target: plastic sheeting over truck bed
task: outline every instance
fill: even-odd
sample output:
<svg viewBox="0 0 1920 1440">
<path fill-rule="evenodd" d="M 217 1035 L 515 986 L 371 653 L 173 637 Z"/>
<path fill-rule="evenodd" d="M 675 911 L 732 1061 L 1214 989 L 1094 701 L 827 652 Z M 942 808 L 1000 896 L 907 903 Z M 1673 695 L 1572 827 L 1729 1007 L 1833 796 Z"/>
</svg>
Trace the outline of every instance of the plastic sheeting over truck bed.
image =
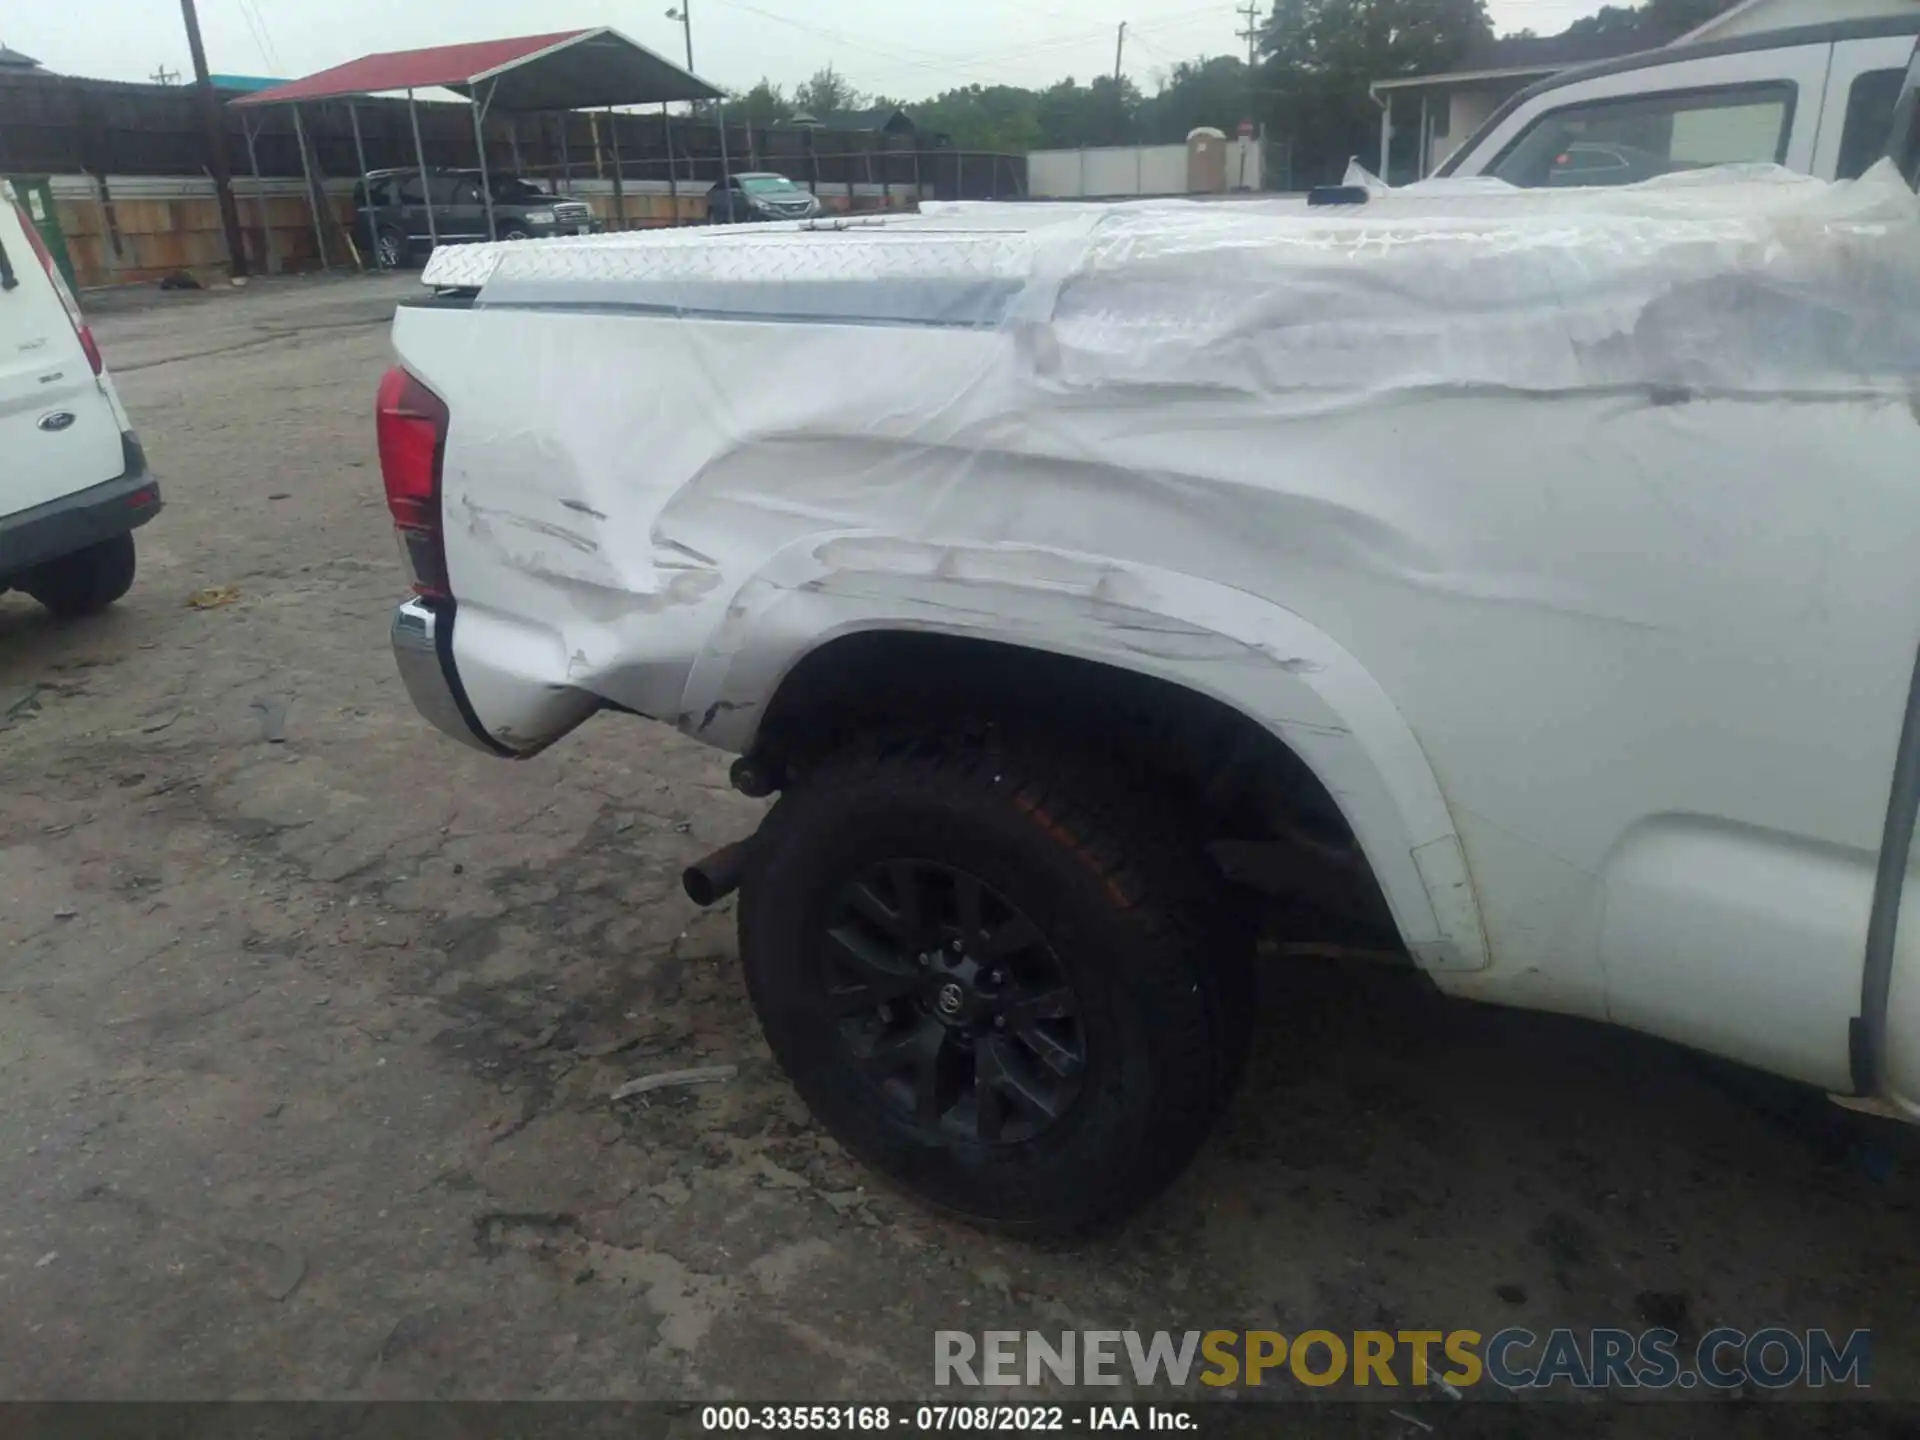
<svg viewBox="0 0 1920 1440">
<path fill-rule="evenodd" d="M 1287 745 L 1340 807 L 1416 960 L 1472 994 L 1624 1020 L 1832 1087 L 1845 1085 L 1864 924 L 1920 622 L 1920 429 L 1908 407 L 1920 304 L 1920 205 L 1888 173 L 1840 186 L 1763 172 L 1686 177 L 1604 194 L 1513 192 L 1475 182 L 1328 211 L 1286 202 L 963 208 L 881 223 L 606 236 L 442 252 L 427 278 L 478 290 L 474 307 L 403 306 L 393 336 L 401 360 L 450 405 L 442 495 L 456 671 L 485 733 L 518 752 L 546 745 L 604 700 L 734 751 L 751 751 L 800 659 L 855 633 L 920 632 L 1071 656 L 1191 689 L 1249 717 Z"/>
<path fill-rule="evenodd" d="M 1769 167 L 1695 172 L 1618 190 L 1524 191 L 1487 181 L 1444 182 L 1378 195 L 1365 206 L 1311 209 L 1289 200 L 1096 206 L 941 206 L 917 217 L 823 225 L 643 233 L 443 248 L 425 270 L 427 284 L 480 288 L 479 304 L 675 313 L 712 319 L 983 328 L 1017 332 L 1020 379 L 1069 390 L 1132 386 L 1250 390 L 1317 406 L 1407 389 L 1458 386 L 1553 392 L 1651 384 L 1721 392 L 1849 392 L 1899 386 L 1920 370 L 1920 203 L 1888 165 L 1853 183 L 1828 184 Z"/>
</svg>

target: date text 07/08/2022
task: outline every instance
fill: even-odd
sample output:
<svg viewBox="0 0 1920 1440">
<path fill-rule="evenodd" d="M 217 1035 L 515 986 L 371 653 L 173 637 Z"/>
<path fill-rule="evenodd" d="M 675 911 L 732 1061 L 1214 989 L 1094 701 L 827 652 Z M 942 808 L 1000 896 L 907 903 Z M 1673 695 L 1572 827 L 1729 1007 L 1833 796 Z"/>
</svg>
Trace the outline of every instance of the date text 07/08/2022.
<svg viewBox="0 0 1920 1440">
<path fill-rule="evenodd" d="M 1197 1411 L 1178 1407 L 1124 1405 L 846 1404 L 842 1405 L 720 1405 L 703 1407 L 700 1418 L 703 1432 L 753 1435 L 810 1432 L 876 1433 L 1051 1433 L 1123 1431 L 1190 1433 L 1201 1429 Z"/>
</svg>

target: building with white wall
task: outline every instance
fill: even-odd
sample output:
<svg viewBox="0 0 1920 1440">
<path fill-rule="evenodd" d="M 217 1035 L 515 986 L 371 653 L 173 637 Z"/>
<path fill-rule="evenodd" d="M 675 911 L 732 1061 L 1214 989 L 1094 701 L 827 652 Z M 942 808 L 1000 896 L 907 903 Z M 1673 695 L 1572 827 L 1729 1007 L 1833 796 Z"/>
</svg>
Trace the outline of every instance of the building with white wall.
<svg viewBox="0 0 1920 1440">
<path fill-rule="evenodd" d="M 1111 147 L 1031 152 L 1027 158 L 1027 193 L 1035 199 L 1096 199 L 1214 194 L 1263 190 L 1265 184 L 1263 143 L 1254 135 L 1227 136 L 1216 129 L 1195 129 L 1185 145 Z"/>
</svg>

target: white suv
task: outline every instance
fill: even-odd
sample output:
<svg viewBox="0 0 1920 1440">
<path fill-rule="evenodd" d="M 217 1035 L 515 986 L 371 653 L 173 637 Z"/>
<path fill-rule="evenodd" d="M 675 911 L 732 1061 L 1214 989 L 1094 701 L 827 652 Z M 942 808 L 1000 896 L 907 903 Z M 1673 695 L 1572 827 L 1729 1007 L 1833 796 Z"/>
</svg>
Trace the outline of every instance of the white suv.
<svg viewBox="0 0 1920 1440">
<path fill-rule="evenodd" d="M 126 594 L 135 576 L 135 554 L 131 531 L 160 511 L 160 493 L 78 306 L 10 187 L 0 180 L 0 458 L 0 590 L 21 589 L 62 618 L 96 613 Z"/>
</svg>

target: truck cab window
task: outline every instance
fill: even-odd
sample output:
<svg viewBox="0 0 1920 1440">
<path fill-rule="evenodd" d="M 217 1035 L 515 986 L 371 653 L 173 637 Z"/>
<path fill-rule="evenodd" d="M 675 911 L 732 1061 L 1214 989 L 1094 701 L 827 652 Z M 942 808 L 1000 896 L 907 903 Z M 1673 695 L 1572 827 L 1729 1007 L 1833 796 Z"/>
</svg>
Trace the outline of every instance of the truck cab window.
<svg viewBox="0 0 1920 1440">
<path fill-rule="evenodd" d="M 1784 157 L 1796 91 L 1791 83 L 1780 82 L 1587 102 L 1567 106 L 1544 115 L 1518 137 L 1491 169 L 1491 174 L 1521 187 L 1580 187 L 1629 184 L 1671 172 L 1734 163 L 1779 163 Z"/>
</svg>

